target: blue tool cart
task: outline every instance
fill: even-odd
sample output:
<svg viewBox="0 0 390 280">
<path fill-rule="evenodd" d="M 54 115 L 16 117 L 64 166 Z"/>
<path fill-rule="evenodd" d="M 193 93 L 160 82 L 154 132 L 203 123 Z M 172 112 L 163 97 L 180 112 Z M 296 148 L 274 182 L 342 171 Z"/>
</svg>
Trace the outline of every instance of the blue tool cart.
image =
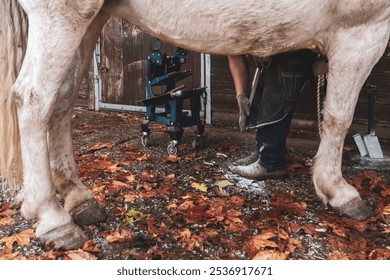
<svg viewBox="0 0 390 280">
<path fill-rule="evenodd" d="M 146 147 L 149 143 L 150 130 L 148 127 L 151 121 L 164 124 L 168 127 L 168 132 L 171 140 L 167 148 L 168 154 L 176 154 L 179 141 L 183 135 L 183 127 L 197 126 L 196 136 L 192 143 L 193 148 L 198 149 L 199 140 L 204 131 L 204 122 L 200 115 L 202 101 L 205 103 L 206 94 L 205 87 L 187 89 L 183 86 L 178 86 L 175 84 L 192 75 L 191 70 L 181 70 L 181 66 L 186 62 L 186 57 L 187 51 L 181 48 L 177 48 L 175 53 L 171 56 L 161 52 L 161 41 L 158 40 L 149 55 L 146 61 L 146 99 L 140 101 L 146 106 L 146 118 L 141 125 L 141 129 L 143 134 L 141 138 L 142 144 Z M 189 113 L 183 111 L 183 102 L 188 98 L 190 105 Z M 164 93 L 160 94 L 153 93 L 153 89 L 158 86 L 164 86 Z M 159 105 L 163 107 L 162 112 L 157 113 L 155 108 Z"/>
</svg>

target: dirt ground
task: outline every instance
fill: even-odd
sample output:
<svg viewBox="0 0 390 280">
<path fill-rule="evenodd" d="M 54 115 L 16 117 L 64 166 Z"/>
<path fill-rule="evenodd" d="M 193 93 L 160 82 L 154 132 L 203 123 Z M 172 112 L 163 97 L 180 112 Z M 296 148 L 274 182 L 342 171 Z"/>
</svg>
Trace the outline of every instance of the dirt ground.
<svg viewBox="0 0 390 280">
<path fill-rule="evenodd" d="M 233 124 L 219 123 L 207 127 L 197 152 L 192 147 L 191 142 L 194 138 L 194 127 L 186 128 L 177 156 L 167 156 L 169 137 L 164 126 L 152 122 L 149 147 L 142 147 L 140 125 L 144 118 L 144 114 L 87 111 L 78 107 L 73 115 L 74 143 L 82 180 L 94 193 L 109 215 L 108 220 L 96 225 L 83 227 L 90 239 L 82 249 L 68 252 L 58 251 L 45 251 L 30 229 L 34 227 L 34 221 L 27 221 L 21 217 L 17 207 L 11 206 L 4 192 L 0 193 L 0 259 L 203 259 L 302 259 L 306 260 L 327 259 L 390 259 L 389 219 L 390 215 L 390 176 L 388 163 L 379 164 L 372 162 L 370 171 L 366 169 L 367 163 L 356 157 L 357 152 L 353 145 L 346 145 L 343 171 L 345 178 L 357 188 L 363 198 L 375 212 L 375 216 L 365 221 L 355 221 L 337 214 L 317 199 L 311 179 L 310 168 L 319 143 L 315 133 L 292 131 L 288 141 L 288 162 L 289 176 L 286 180 L 249 181 L 229 173 L 229 167 L 238 159 L 252 152 L 255 145 L 253 131 L 240 134 Z"/>
</svg>

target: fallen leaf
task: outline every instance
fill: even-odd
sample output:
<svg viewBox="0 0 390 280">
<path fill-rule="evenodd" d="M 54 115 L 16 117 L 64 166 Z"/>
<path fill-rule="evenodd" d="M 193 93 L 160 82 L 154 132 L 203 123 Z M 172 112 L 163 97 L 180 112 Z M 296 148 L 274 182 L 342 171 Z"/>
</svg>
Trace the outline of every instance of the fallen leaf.
<svg viewBox="0 0 390 280">
<path fill-rule="evenodd" d="M 168 155 L 170 156 L 160 159 L 163 161 L 161 162 L 168 163 L 176 163 L 180 161 L 181 159 L 181 157 L 177 155 Z"/>
<path fill-rule="evenodd" d="M 167 206 L 167 208 L 168 210 L 175 209 L 179 206 L 174 202 L 170 202 Z"/>
<path fill-rule="evenodd" d="M 30 239 L 33 237 L 35 237 L 35 232 L 32 230 L 26 230 L 19 233 L 0 239 L 0 244 L 6 243 L 5 244 L 5 246 L 8 248 L 12 248 L 12 246 L 15 242 L 18 245 L 22 246 L 26 246 L 30 244 Z"/>
<path fill-rule="evenodd" d="M 127 182 L 130 183 L 134 183 L 136 180 L 134 175 L 132 174 L 127 176 L 126 175 Z"/>
<path fill-rule="evenodd" d="M 161 180 L 161 178 L 159 174 L 155 172 L 152 172 L 142 171 L 140 175 L 138 176 L 139 178 L 139 180 L 147 182 L 152 182 L 150 183 L 156 182 Z"/>
<path fill-rule="evenodd" d="M 172 174 L 167 175 L 165 178 L 168 180 L 174 180 L 176 177 L 176 175 L 172 173 Z"/>
<path fill-rule="evenodd" d="M 253 258 L 257 256 L 260 251 L 264 251 L 265 248 L 278 248 L 278 243 L 277 245 L 275 241 L 269 240 L 278 236 L 274 233 L 270 232 L 265 233 L 254 236 L 249 240 L 245 242 L 244 247 L 244 248 L 247 252 L 251 258 Z"/>
<path fill-rule="evenodd" d="M 203 192 L 207 192 L 208 190 L 208 188 L 206 184 L 205 183 L 201 183 L 193 182 L 191 185 L 193 188 Z"/>
<path fill-rule="evenodd" d="M 124 145 L 122 145 L 121 147 L 120 145 L 120 150 L 123 151 L 134 152 L 138 152 L 139 150 L 139 148 L 133 145 L 128 146 Z"/>
<path fill-rule="evenodd" d="M 5 211 L 11 208 L 11 204 L 7 203 L 4 203 L 0 208 L 0 213 L 3 214 L 1 212 Z"/>
<path fill-rule="evenodd" d="M 333 251 L 331 255 L 328 257 L 330 261 L 331 260 L 347 260 L 349 259 L 344 252 L 338 251 L 340 250 L 336 250 L 334 251 Z"/>
<path fill-rule="evenodd" d="M 138 195 L 142 198 L 151 198 L 157 196 L 159 193 L 158 194 L 157 190 L 153 190 L 155 189 L 149 191 L 143 192 L 142 192 Z"/>
<path fill-rule="evenodd" d="M 4 252 L 0 252 L 0 260 L 26 260 L 26 256 L 25 258 L 20 252 L 16 252 L 12 253 L 12 250 L 11 250 Z"/>
<path fill-rule="evenodd" d="M 119 171 L 123 169 L 123 168 L 119 166 L 118 167 L 119 163 L 114 163 L 116 164 L 113 164 L 107 167 L 106 169 L 111 172 L 115 172 Z"/>
<path fill-rule="evenodd" d="M 231 182 L 227 180 L 220 180 L 222 181 L 217 181 L 216 184 L 219 188 L 224 188 L 228 186 L 234 186 L 234 183 Z"/>
<path fill-rule="evenodd" d="M 1 218 L 0 216 L 0 226 L 3 226 L 11 223 L 15 221 L 15 219 L 10 217 Z"/>
<path fill-rule="evenodd" d="M 100 252 L 100 249 L 96 247 L 96 242 L 92 240 L 87 240 L 89 241 L 85 242 L 82 249 L 85 251 L 90 252 Z"/>
<path fill-rule="evenodd" d="M 325 222 L 325 224 L 331 228 L 332 228 L 333 232 L 337 235 L 341 237 L 346 238 L 350 235 L 350 233 L 348 229 L 338 224 L 331 223 L 329 222 Z"/>
<path fill-rule="evenodd" d="M 47 252 L 45 252 L 45 253 L 42 257 L 43 260 L 57 260 L 58 258 L 63 256 L 64 252 L 60 251 L 55 251 L 51 250 Z"/>
<path fill-rule="evenodd" d="M 106 239 L 109 243 L 114 243 L 118 242 L 119 243 L 124 243 L 132 241 L 134 239 L 134 235 L 132 231 L 126 228 L 123 228 L 123 227 L 118 230 L 113 232 L 107 233 L 102 233 L 102 234 Z"/>
<path fill-rule="evenodd" d="M 124 202 L 131 202 L 139 198 L 140 196 L 137 194 L 131 193 L 133 194 L 125 194 L 124 197 Z"/>
<path fill-rule="evenodd" d="M 217 196 L 226 197 L 230 195 L 229 192 L 228 192 L 224 189 L 220 187 L 216 187 L 214 190 L 214 191 Z"/>
<path fill-rule="evenodd" d="M 192 250 L 193 252 L 195 248 L 197 248 L 201 251 L 203 251 L 203 245 L 204 241 L 202 237 L 193 233 L 189 230 L 185 230 L 174 236 L 174 238 L 180 242 L 182 247 L 187 251 L 191 252 Z"/>
<path fill-rule="evenodd" d="M 261 251 L 256 254 L 252 259 L 253 260 L 286 260 L 290 253 L 288 252 L 280 252 L 272 250 L 264 250 L 266 251 Z"/>
<path fill-rule="evenodd" d="M 107 143 L 97 143 L 88 149 L 88 151 L 95 151 L 100 150 L 105 148 L 109 149 L 113 149 L 112 148 L 115 144 L 115 142 L 111 142 Z"/>
<path fill-rule="evenodd" d="M 19 212 L 17 211 L 16 211 L 10 208 L 12 206 L 9 204 L 4 204 L 0 209 L 0 217 L 11 217 L 16 214 Z"/>
<path fill-rule="evenodd" d="M 79 250 L 75 250 L 64 252 L 64 259 L 67 260 L 95 260 L 98 258 L 92 254 L 85 251 L 81 249 L 77 249 Z"/>
<path fill-rule="evenodd" d="M 289 212 L 299 214 L 297 215 L 304 216 L 307 208 L 307 204 L 303 201 L 295 202 L 295 194 L 290 194 L 281 196 L 280 194 L 274 193 L 273 196 L 276 200 L 271 203 L 276 207 L 277 211 L 285 210 Z"/>
<path fill-rule="evenodd" d="M 141 212 L 134 209 L 130 209 L 126 214 L 124 221 L 129 224 L 131 224 L 146 218 L 150 216 L 149 214 L 145 214 Z"/>
<path fill-rule="evenodd" d="M 389 260 L 390 258 L 390 249 L 378 248 L 371 251 L 368 257 L 369 260 Z"/>
<path fill-rule="evenodd" d="M 384 222 L 388 224 L 390 224 L 390 204 L 386 206 L 385 206 L 382 211 L 381 216 Z M 1 219 L 0 222 L 1 224 Z"/>
<path fill-rule="evenodd" d="M 306 224 L 302 225 L 298 224 L 291 224 L 290 227 L 292 233 L 297 233 L 302 230 L 304 233 L 305 234 L 309 234 L 313 236 L 314 236 L 317 234 L 316 229 L 316 225 L 310 224 Z"/>
</svg>

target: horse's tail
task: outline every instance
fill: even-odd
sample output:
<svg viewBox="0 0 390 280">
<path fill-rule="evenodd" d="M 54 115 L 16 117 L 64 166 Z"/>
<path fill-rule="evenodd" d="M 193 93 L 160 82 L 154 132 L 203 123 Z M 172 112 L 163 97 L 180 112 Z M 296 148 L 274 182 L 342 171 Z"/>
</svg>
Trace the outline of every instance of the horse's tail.
<svg viewBox="0 0 390 280">
<path fill-rule="evenodd" d="M 11 88 L 16 79 L 23 61 L 24 55 L 26 49 L 27 39 L 28 20 L 26 15 L 16 0 L 10 0 L 8 1 L 0 1 L 0 73 L 0 179 L 10 185 L 21 186 L 23 173 L 22 166 L 19 132 L 16 109 Z"/>
</svg>

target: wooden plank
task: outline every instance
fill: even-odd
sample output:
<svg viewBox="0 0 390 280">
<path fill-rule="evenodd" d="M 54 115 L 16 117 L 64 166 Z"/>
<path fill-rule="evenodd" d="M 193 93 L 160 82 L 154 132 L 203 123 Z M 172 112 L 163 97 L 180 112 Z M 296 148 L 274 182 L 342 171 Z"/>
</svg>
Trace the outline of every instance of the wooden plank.
<svg viewBox="0 0 390 280">
<path fill-rule="evenodd" d="M 100 72 L 102 80 L 102 93 L 103 91 L 102 100 L 103 102 L 116 103 L 116 100 L 121 100 L 123 97 L 122 85 L 123 71 L 123 64 L 121 47 L 122 45 L 122 35 L 121 20 L 117 18 L 113 17 L 107 23 L 103 29 L 102 33 L 101 48 L 101 67 Z"/>
</svg>

